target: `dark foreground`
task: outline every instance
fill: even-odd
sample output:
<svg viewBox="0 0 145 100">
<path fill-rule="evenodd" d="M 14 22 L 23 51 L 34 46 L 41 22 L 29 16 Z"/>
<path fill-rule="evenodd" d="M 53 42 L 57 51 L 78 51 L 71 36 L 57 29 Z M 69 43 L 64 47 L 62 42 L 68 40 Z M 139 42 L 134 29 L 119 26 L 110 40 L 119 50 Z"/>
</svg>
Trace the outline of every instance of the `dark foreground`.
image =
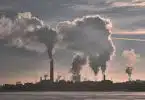
<svg viewBox="0 0 145 100">
<path fill-rule="evenodd" d="M 18 92 L 20 93 L 16 92 L 10 93 L 6 92 L 4 93 L 0 93 L 0 100 L 145 100 L 145 92 Z"/>
<path fill-rule="evenodd" d="M 15 85 L 7 84 L 2 85 L 0 88 L 0 92 L 11 92 L 28 91 L 145 91 L 145 82 L 143 81 L 136 81 L 120 83 L 113 83 L 112 81 L 108 80 L 103 81 L 99 82 L 94 82 L 90 81 L 80 82 L 72 83 L 74 82 L 67 82 L 62 80 L 58 82 L 52 82 L 48 80 L 43 80 L 43 81 L 33 84 L 34 83 L 29 83 L 21 84 L 20 82 Z"/>
</svg>

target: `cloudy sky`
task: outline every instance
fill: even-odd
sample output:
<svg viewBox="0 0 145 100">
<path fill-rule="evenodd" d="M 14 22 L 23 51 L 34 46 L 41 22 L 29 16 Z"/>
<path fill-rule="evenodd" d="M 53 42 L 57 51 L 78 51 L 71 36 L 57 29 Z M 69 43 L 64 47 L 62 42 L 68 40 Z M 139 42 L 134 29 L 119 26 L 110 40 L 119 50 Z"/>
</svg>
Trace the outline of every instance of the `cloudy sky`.
<svg viewBox="0 0 145 100">
<path fill-rule="evenodd" d="M 0 11 L 12 13 L 13 12 L 17 13 L 20 12 L 31 12 L 35 16 L 44 21 L 44 23 L 49 25 L 54 29 L 58 22 L 75 19 L 76 17 L 80 17 L 88 15 L 93 15 L 99 14 L 99 15 L 110 19 L 113 25 L 112 30 L 112 37 L 116 37 L 113 39 L 116 49 L 116 55 L 113 60 L 110 64 L 107 69 L 107 78 L 116 81 L 127 81 L 127 76 L 125 73 L 125 66 L 121 59 L 121 55 L 124 50 L 134 49 L 136 53 L 140 56 L 137 63 L 134 68 L 133 75 L 133 79 L 141 79 L 145 80 L 144 70 L 145 71 L 144 65 L 145 55 L 145 41 L 143 41 L 145 38 L 145 28 L 144 30 L 145 24 L 145 0 L 12 0 L 14 1 L 8 0 L 1 0 L 0 5 Z M 32 82 L 38 81 L 40 76 L 44 75 L 44 73 L 49 73 L 48 57 L 46 53 L 38 53 L 20 48 L 11 47 L 3 45 L 3 41 L 0 41 L 0 84 L 7 83 L 14 83 L 17 81 L 24 81 L 22 82 L 34 81 Z M 55 62 L 56 60 L 55 72 L 61 74 L 65 76 L 68 72 L 71 66 L 72 56 L 73 55 L 72 51 L 59 49 L 56 49 L 55 54 Z M 87 70 L 88 77 L 93 77 L 92 72 Z M 122 38 L 120 39 L 114 39 L 116 38 Z M 123 39 L 128 38 L 130 39 Z"/>
</svg>

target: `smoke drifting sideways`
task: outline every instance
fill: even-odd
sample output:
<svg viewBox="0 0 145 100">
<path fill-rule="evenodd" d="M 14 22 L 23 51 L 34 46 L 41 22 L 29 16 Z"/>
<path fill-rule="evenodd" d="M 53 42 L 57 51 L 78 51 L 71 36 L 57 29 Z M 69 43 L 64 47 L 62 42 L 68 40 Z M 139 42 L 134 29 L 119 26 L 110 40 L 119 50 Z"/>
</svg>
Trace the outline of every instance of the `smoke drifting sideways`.
<svg viewBox="0 0 145 100">
<path fill-rule="evenodd" d="M 107 62 L 111 59 L 114 54 L 115 50 L 115 48 L 111 39 L 111 32 L 112 24 L 110 20 L 108 19 L 102 18 L 102 17 L 98 15 L 95 15 L 91 16 L 85 16 L 81 18 L 77 18 L 71 21 L 65 21 L 58 24 L 57 27 L 58 32 L 62 35 L 63 44 L 64 44 L 66 48 L 72 50 L 82 52 L 90 58 L 91 61 L 89 62 L 94 62 L 89 64 L 93 71 L 94 69 L 95 75 L 98 71 L 98 67 L 101 67 L 102 72 L 105 73 L 107 65 Z M 96 62 L 96 64 L 93 63 Z M 94 60 L 96 61 L 93 61 Z"/>
<path fill-rule="evenodd" d="M 18 48 L 24 48 L 28 50 L 39 52 L 43 52 L 47 50 L 45 49 L 48 49 L 48 51 L 52 51 L 53 48 L 55 43 L 57 32 L 47 26 L 44 25 L 42 20 L 41 20 L 36 17 L 32 16 L 33 15 L 29 12 L 25 12 L 23 13 L 18 13 L 14 16 L 6 16 L 5 14 L 0 16 L 0 39 L 3 40 L 7 41 L 5 45 L 12 46 L 14 46 Z"/>
<path fill-rule="evenodd" d="M 23 13 L 19 13 L 14 16 L 9 16 L 9 17 L 4 15 L 0 16 L 0 39 L 3 39 L 8 41 L 8 44 L 17 46 L 18 47 L 22 47 L 24 42 L 22 38 L 24 35 L 28 33 L 28 31 L 33 30 L 35 28 L 42 26 L 43 22 L 42 24 L 42 21 L 37 18 L 32 16 L 30 12 L 27 12 Z M 12 17 L 14 18 L 11 18 Z"/>
<path fill-rule="evenodd" d="M 52 59 L 53 53 L 54 48 L 56 43 L 58 40 L 58 35 L 56 31 L 52 29 L 47 26 L 41 26 L 43 27 L 39 28 L 32 32 L 27 35 L 27 37 L 30 37 L 28 38 L 33 37 L 30 39 L 38 41 L 46 46 L 48 54 L 50 59 Z"/>
</svg>

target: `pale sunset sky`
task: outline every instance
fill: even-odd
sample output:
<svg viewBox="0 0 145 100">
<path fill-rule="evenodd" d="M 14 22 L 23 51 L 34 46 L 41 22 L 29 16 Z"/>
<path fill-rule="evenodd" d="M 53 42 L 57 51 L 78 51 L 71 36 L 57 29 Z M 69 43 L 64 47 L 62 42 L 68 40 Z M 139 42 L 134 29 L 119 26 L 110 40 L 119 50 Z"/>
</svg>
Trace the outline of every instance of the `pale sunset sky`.
<svg viewBox="0 0 145 100">
<path fill-rule="evenodd" d="M 108 65 L 107 70 L 107 78 L 116 82 L 123 81 L 127 81 L 128 77 L 125 71 L 125 65 L 122 59 L 122 52 L 125 50 L 134 49 L 135 53 L 141 56 L 137 58 L 137 62 L 134 66 L 133 74 L 132 77 L 134 80 L 138 79 L 145 80 L 145 49 L 145 0 L 0 0 L 0 11 L 8 13 L 31 12 L 35 16 L 44 21 L 44 24 L 46 24 L 53 28 L 55 28 L 58 22 L 70 20 L 80 17 L 88 15 L 99 15 L 103 17 L 111 20 L 112 24 L 112 37 L 119 38 L 124 38 L 122 39 L 112 39 L 116 49 L 115 55 Z M 3 44 L 3 42 L 0 42 L 0 84 L 9 83 L 15 83 L 16 81 L 29 82 L 34 82 L 39 81 L 39 77 L 44 75 L 45 73 L 49 74 L 49 64 L 48 57 L 46 52 L 43 53 L 39 52 L 28 51 L 21 48 L 10 47 Z M 54 55 L 55 61 L 55 78 L 59 72 L 65 79 L 69 79 L 69 71 L 71 67 L 71 63 L 73 55 L 73 51 L 65 50 L 57 48 Z M 84 67 L 82 71 L 82 76 L 86 77 L 86 78 L 91 80 L 95 80 L 96 78 L 91 70 L 91 69 Z M 101 76 L 99 72 L 97 79 L 101 80 Z M 142 39 L 144 41 L 138 41 Z"/>
</svg>

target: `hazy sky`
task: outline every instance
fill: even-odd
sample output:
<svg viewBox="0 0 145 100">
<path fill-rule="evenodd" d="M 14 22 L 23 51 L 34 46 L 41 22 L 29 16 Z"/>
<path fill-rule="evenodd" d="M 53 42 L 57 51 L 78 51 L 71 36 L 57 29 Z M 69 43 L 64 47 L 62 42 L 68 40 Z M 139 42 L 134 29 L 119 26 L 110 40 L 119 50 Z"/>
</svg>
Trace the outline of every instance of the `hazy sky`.
<svg viewBox="0 0 145 100">
<path fill-rule="evenodd" d="M 62 21 L 71 20 L 75 18 L 87 15 L 98 14 L 106 18 L 112 19 L 113 27 L 113 36 L 121 38 L 130 38 L 145 39 L 145 4 L 145 0 L 0 0 L 0 10 L 5 11 L 12 11 L 17 13 L 20 12 L 32 12 L 33 15 L 43 20 L 44 22 L 54 28 L 58 22 Z M 17 81 L 22 81 L 26 82 L 32 80 L 33 82 L 39 80 L 39 77 L 49 72 L 48 57 L 46 53 L 37 53 L 32 51 L 28 51 L 21 49 L 8 47 L 4 46 L 0 40 L 0 83 L 13 83 Z M 141 41 L 117 40 L 113 40 L 116 48 L 116 55 L 107 70 L 107 78 L 116 81 L 127 81 L 127 76 L 125 73 L 125 67 L 122 63 L 121 57 L 121 53 L 125 50 L 134 49 L 136 53 L 140 55 L 139 62 L 135 66 L 133 74 L 133 79 L 144 79 L 145 81 L 145 76 L 144 72 L 145 70 L 144 66 L 145 54 L 145 42 Z M 59 49 L 57 49 L 55 53 L 55 58 L 56 62 L 55 71 L 66 75 L 69 70 L 71 66 L 72 56 L 73 55 L 72 51 L 68 51 Z M 91 77 L 92 73 L 88 71 L 88 76 Z"/>
</svg>

